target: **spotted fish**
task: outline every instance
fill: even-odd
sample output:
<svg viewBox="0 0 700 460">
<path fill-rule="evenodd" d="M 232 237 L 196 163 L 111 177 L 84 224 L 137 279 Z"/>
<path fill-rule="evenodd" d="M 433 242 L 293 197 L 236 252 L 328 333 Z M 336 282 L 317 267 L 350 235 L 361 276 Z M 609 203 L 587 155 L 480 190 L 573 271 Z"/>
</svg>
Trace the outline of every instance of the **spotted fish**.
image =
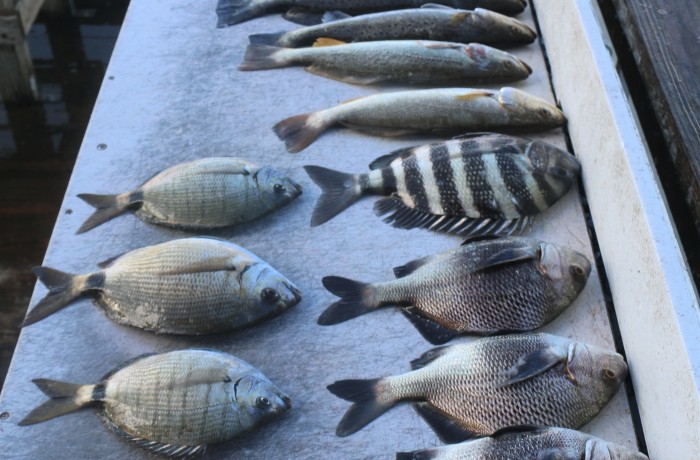
<svg viewBox="0 0 700 460">
<path fill-rule="evenodd" d="M 277 418 L 291 407 L 291 399 L 257 369 L 240 359 L 218 351 L 192 349 L 139 357 L 125 363 L 102 378 L 98 383 L 83 385 L 44 379 L 33 380 L 39 389 L 51 398 L 36 408 L 18 424 L 23 426 L 32 425 L 94 405 L 98 406 L 99 416 L 106 426 L 129 441 L 156 454 L 181 458 L 202 454 L 208 445 L 223 442 L 249 431 L 272 419 Z"/>
<path fill-rule="evenodd" d="M 627 366 L 622 356 L 614 352 L 549 334 L 530 334 L 526 333 L 485 338 L 469 343 L 432 349 L 411 363 L 413 371 L 400 375 L 368 380 L 341 380 L 327 387 L 336 396 L 354 403 L 345 414 L 337 427 L 336 434 L 342 437 L 355 433 L 401 401 L 410 401 L 444 442 L 457 442 L 476 436 L 491 435 L 504 428 L 516 425 L 539 425 L 578 428 L 592 419 L 617 392 L 627 373 Z"/>
<path fill-rule="evenodd" d="M 649 460 L 646 455 L 631 450 L 623 446 L 574 430 L 552 427 L 522 426 L 506 428 L 489 437 L 468 441 L 458 444 L 437 447 L 411 452 L 401 452 L 396 455 L 396 460 L 544 460 Z"/>
<path fill-rule="evenodd" d="M 532 43 L 536 37 L 536 33 L 524 23 L 513 18 L 487 10 L 478 8 L 472 11 L 447 8 L 418 8 L 363 15 L 355 17 L 340 15 L 336 12 L 327 14 L 324 18 L 336 19 L 325 23 L 278 33 L 253 35 L 249 37 L 251 43 L 293 48 L 312 45 L 317 39 L 325 37 L 348 42 L 358 42 L 388 40 L 428 40 L 467 43 L 473 42 L 496 46 Z"/>
<path fill-rule="evenodd" d="M 327 109 L 289 117 L 277 123 L 273 128 L 278 137 L 285 142 L 288 151 L 294 153 L 301 151 L 314 142 L 320 135 L 331 127 L 339 125 L 369 134 L 383 136 L 399 136 L 413 133 L 478 131 L 500 128 L 526 127 L 544 129 L 562 126 L 566 122 L 563 114 L 556 106 L 516 88 L 505 87 L 498 90 L 455 88 L 443 88 L 388 92 L 357 98 Z"/>
<path fill-rule="evenodd" d="M 389 195 L 376 202 L 374 210 L 379 215 L 389 214 L 385 221 L 398 228 L 423 228 L 435 231 L 468 236 L 517 233 L 526 228 L 534 215 L 550 206 L 568 191 L 579 174 L 580 165 L 572 155 L 547 143 L 498 134 L 487 133 L 470 135 L 445 142 L 397 150 L 374 161 L 368 174 L 348 174 L 316 166 L 305 166 L 307 173 L 323 190 L 312 215 L 311 226 L 320 225 L 340 213 L 365 194 Z"/>
<path fill-rule="evenodd" d="M 277 11 L 297 7 L 314 10 L 341 10 L 348 13 L 355 13 L 420 7 L 426 2 L 422 0 L 354 0 L 350 2 L 346 0 L 219 0 L 216 9 L 218 20 L 217 27 L 224 27 L 250 20 Z M 514 15 L 523 11 L 527 4 L 527 0 L 437 0 L 430 3 L 461 9 L 472 9 L 480 7 L 506 14 Z"/>
<path fill-rule="evenodd" d="M 28 314 L 22 326 L 33 324 L 65 307 L 78 298 L 91 295 L 109 318 L 119 323 L 161 333 L 195 335 L 226 332 L 264 320 L 297 304 L 301 299 L 301 293 L 292 283 L 256 255 L 228 241 L 206 237 L 194 237 L 175 240 L 134 250 L 100 264 L 103 270 L 81 275 L 74 275 L 47 267 L 38 267 L 33 270 L 50 291 Z"/>
<path fill-rule="evenodd" d="M 328 290 L 343 298 L 323 312 L 318 321 L 322 325 L 336 324 L 388 305 L 399 306 L 426 339 L 435 344 L 445 343 L 458 334 L 468 333 L 486 335 L 507 331 L 526 331 L 538 328 L 555 318 L 576 298 L 585 285 L 591 270 L 590 261 L 581 254 L 563 247 L 520 236 L 474 241 L 469 240 L 456 250 L 423 258 L 394 269 L 397 279 L 389 282 L 365 283 L 334 276 L 323 278 L 323 284 Z"/>
</svg>

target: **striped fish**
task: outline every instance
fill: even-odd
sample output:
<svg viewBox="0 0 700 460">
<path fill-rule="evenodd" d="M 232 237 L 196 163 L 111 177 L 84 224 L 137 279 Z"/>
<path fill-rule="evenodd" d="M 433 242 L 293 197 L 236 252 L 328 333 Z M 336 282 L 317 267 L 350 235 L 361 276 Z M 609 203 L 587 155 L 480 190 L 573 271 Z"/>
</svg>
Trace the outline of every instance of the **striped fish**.
<svg viewBox="0 0 700 460">
<path fill-rule="evenodd" d="M 468 135 L 445 142 L 401 149 L 379 158 L 369 165 L 371 172 L 364 174 L 348 174 L 316 166 L 305 166 L 307 173 L 323 190 L 312 215 L 311 226 L 317 226 L 331 219 L 366 194 L 389 195 L 375 202 L 375 214 L 388 216 L 383 220 L 398 228 L 423 228 L 435 231 L 465 236 L 520 233 L 530 224 L 532 216 L 549 207 L 568 191 L 580 172 L 580 166 L 577 160 L 567 152 L 547 143 L 494 133 L 481 133 Z"/>
</svg>

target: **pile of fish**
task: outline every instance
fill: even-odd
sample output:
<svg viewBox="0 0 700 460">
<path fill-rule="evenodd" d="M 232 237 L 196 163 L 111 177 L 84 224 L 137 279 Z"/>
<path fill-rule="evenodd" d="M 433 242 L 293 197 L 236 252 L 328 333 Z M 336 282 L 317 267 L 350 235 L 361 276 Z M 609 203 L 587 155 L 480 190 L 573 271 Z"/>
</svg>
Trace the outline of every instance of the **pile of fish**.
<svg viewBox="0 0 700 460">
<path fill-rule="evenodd" d="M 420 228 L 469 238 L 455 249 L 414 260 L 394 269 L 396 280 L 367 283 L 337 276 L 323 277 L 324 288 L 341 298 L 319 315 L 318 325 L 334 325 L 386 306 L 398 307 L 429 343 L 443 344 L 462 334 L 489 336 L 427 351 L 411 363 L 411 372 L 366 380 L 340 380 L 328 386 L 329 392 L 352 403 L 335 430 L 340 438 L 361 430 L 398 403 L 409 401 L 443 441 L 462 444 L 396 454 L 398 459 L 647 458 L 643 455 L 577 431 L 607 404 L 627 377 L 627 365 L 620 354 L 566 338 L 531 332 L 553 320 L 578 298 L 592 270 L 587 256 L 559 244 L 511 235 L 526 231 L 534 217 L 554 204 L 571 189 L 580 174 L 580 163 L 569 153 L 545 142 L 481 130 L 523 128 L 542 130 L 565 125 L 564 113 L 548 102 L 516 88 L 487 89 L 459 87 L 468 83 L 512 82 L 528 78 L 533 69 L 523 60 L 496 47 L 530 44 L 537 36 L 526 24 L 502 14 L 517 14 L 526 7 L 526 0 L 448 0 L 424 6 L 417 0 L 218 0 L 218 27 L 240 23 L 278 10 L 307 24 L 319 19 L 323 22 L 289 31 L 252 35 L 240 71 L 252 71 L 302 65 L 309 72 L 355 85 L 399 84 L 424 86 L 420 89 L 379 93 L 280 121 L 272 128 L 290 152 L 301 152 L 331 127 L 340 126 L 375 135 L 392 136 L 419 133 L 461 135 L 445 141 L 395 150 L 374 160 L 366 173 L 354 174 L 309 164 L 304 169 L 322 191 L 311 218 L 311 227 L 324 224 L 367 194 L 381 195 L 373 208 L 387 223 L 402 229 Z M 230 241 L 195 235 L 133 250 L 99 264 L 99 270 L 77 275 L 42 266 L 33 271 L 49 291 L 28 314 L 22 326 L 32 325 L 84 297 L 90 297 L 114 322 L 163 334 L 198 335 L 228 332 L 262 322 L 300 303 L 302 291 L 265 261 Z M 191 349 L 136 357 L 92 384 L 75 384 L 39 378 L 33 383 L 50 398 L 27 415 L 19 425 L 32 425 L 90 406 L 96 406 L 106 427 L 152 453 L 173 457 L 187 457 L 203 453 L 207 445 L 224 442 L 281 415 L 291 407 L 291 399 L 252 365 L 220 351 Z M 147 223 L 197 231 L 234 226 L 256 220 L 301 196 L 302 187 L 280 170 L 238 158 L 211 157 L 171 166 L 132 190 L 114 195 L 79 194 L 95 211 L 76 232 L 81 234 L 129 211 Z"/>
</svg>

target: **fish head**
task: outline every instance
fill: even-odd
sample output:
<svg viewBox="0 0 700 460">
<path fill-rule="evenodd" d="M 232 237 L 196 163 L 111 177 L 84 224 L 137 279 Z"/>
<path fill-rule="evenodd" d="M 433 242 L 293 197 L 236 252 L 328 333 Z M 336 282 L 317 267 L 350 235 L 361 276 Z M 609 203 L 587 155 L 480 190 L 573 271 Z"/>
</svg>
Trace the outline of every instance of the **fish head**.
<svg viewBox="0 0 700 460">
<path fill-rule="evenodd" d="M 540 255 L 539 268 L 541 273 L 549 279 L 561 299 L 565 301 L 567 306 L 579 294 L 586 284 L 591 271 L 591 263 L 584 255 L 576 251 L 561 247 L 548 243 L 541 243 L 539 250 Z"/>
<path fill-rule="evenodd" d="M 518 80 L 526 78 L 533 72 L 529 65 L 512 54 L 487 46 L 479 44 L 470 44 L 462 46 L 463 49 L 473 63 L 477 65 L 481 70 L 500 78 L 511 80 Z M 466 71 L 471 72 L 471 70 Z"/>
<path fill-rule="evenodd" d="M 237 408 L 240 420 L 246 426 L 251 428 L 280 415 L 291 408 L 291 398 L 283 392 L 263 375 L 258 372 L 246 374 L 234 382 L 232 382 L 233 386 L 234 409 Z"/>
<path fill-rule="evenodd" d="M 270 167 L 264 167 L 259 170 L 256 178 L 261 200 L 262 200 L 268 209 L 277 209 L 285 205 L 302 194 L 303 190 L 301 186 L 280 171 Z"/>
<path fill-rule="evenodd" d="M 622 356 L 618 353 L 591 345 L 573 341 L 569 346 L 566 364 L 567 374 L 575 385 L 580 389 L 582 396 L 587 397 L 589 403 L 595 407 L 602 408 L 618 390 L 622 382 L 627 376 L 628 368 Z"/>
<path fill-rule="evenodd" d="M 540 141 L 532 141 L 527 148 L 526 155 L 527 160 L 532 168 L 533 174 L 544 180 L 552 189 L 557 196 L 562 196 L 573 184 L 576 180 L 581 170 L 580 164 L 576 158 L 568 152 L 550 144 Z"/>
<path fill-rule="evenodd" d="M 623 446 L 599 439 L 591 439 L 586 442 L 585 449 L 585 455 L 584 460 L 648 460 L 648 457 L 642 453 L 633 451 Z"/>
<path fill-rule="evenodd" d="M 497 100 L 500 105 L 508 111 L 511 122 L 526 126 L 553 127 L 561 126 L 566 123 L 566 119 L 562 111 L 555 106 L 539 98 L 521 90 L 510 87 L 504 87 L 497 93 Z"/>
<path fill-rule="evenodd" d="M 518 20 L 508 16 L 488 10 L 480 8 L 476 8 L 473 13 L 472 27 L 477 27 L 482 30 L 488 30 L 490 35 L 498 42 L 503 43 L 522 44 L 531 43 L 536 39 L 537 35 L 528 25 Z"/>
<path fill-rule="evenodd" d="M 267 317 L 285 310 L 297 304 L 302 299 L 301 291 L 288 280 L 278 272 L 269 266 L 265 266 L 263 270 L 258 274 L 254 280 L 255 285 L 252 291 L 253 298 L 256 299 L 260 317 Z"/>
</svg>

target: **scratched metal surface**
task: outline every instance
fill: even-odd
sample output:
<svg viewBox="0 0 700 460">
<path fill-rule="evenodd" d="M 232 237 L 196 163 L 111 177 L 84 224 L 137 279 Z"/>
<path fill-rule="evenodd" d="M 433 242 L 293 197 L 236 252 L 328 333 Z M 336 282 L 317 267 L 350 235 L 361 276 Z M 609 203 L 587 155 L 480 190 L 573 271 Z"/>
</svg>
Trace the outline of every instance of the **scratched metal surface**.
<svg viewBox="0 0 700 460">
<path fill-rule="evenodd" d="M 202 338 L 160 336 L 113 323 L 86 298 L 22 332 L 0 401 L 0 412 L 10 415 L 0 421 L 0 439 L 4 458 L 144 458 L 148 455 L 106 430 L 90 408 L 28 428 L 15 425 L 45 398 L 30 380 L 40 377 L 91 384 L 122 362 L 139 354 L 205 346 L 232 353 L 257 366 L 293 397 L 293 409 L 282 418 L 242 438 L 209 448 L 209 458 L 226 458 L 233 455 L 249 458 L 393 458 L 394 453 L 439 445 L 439 440 L 408 404 L 400 404 L 357 434 L 338 439 L 333 431 L 349 404 L 331 395 L 324 386 L 342 378 L 369 378 L 408 371 L 410 361 L 431 347 L 396 309 L 384 309 L 336 326 L 318 327 L 315 319 L 335 297 L 322 288 L 321 277 L 333 274 L 369 281 L 391 279 L 393 267 L 416 258 L 455 247 L 461 239 L 420 230 L 399 230 L 382 223 L 372 212 L 373 198 L 366 198 L 321 227 L 309 228 L 308 222 L 319 191 L 301 169 L 306 163 L 362 173 L 371 160 L 392 150 L 438 138 L 380 139 L 344 130 L 331 130 L 301 154 L 290 155 L 269 128 L 284 117 L 330 106 L 381 89 L 357 87 L 316 77 L 299 68 L 260 72 L 237 72 L 249 34 L 293 28 L 279 17 L 266 17 L 225 29 L 215 29 L 215 0 L 173 0 L 166 2 L 132 2 L 89 125 L 44 264 L 77 274 L 94 270 L 98 261 L 139 247 L 190 235 L 184 232 L 148 225 L 131 215 L 119 217 L 81 236 L 74 233 L 93 210 L 75 196 L 80 192 L 115 193 L 130 189 L 164 168 L 180 162 L 213 155 L 239 156 L 286 170 L 305 187 L 302 197 L 273 215 L 233 229 L 210 233 L 232 239 L 265 259 L 300 287 L 305 297 L 297 307 L 272 320 L 241 332 Z M 565 313 L 542 330 L 613 348 L 612 337 L 596 270 L 582 294 Z M 537 219 L 529 235 L 571 247 L 593 257 L 578 195 L 575 189 Z M 636 445 L 626 396 L 623 390 L 584 431 L 630 446 Z M 511 50 L 533 66 L 533 76 L 516 86 L 553 101 L 540 46 L 536 44 Z M 564 146 L 561 130 L 530 135 Z M 47 291 L 38 285 L 32 300 L 33 306 Z M 519 18 L 533 24 L 530 9 Z"/>
</svg>

